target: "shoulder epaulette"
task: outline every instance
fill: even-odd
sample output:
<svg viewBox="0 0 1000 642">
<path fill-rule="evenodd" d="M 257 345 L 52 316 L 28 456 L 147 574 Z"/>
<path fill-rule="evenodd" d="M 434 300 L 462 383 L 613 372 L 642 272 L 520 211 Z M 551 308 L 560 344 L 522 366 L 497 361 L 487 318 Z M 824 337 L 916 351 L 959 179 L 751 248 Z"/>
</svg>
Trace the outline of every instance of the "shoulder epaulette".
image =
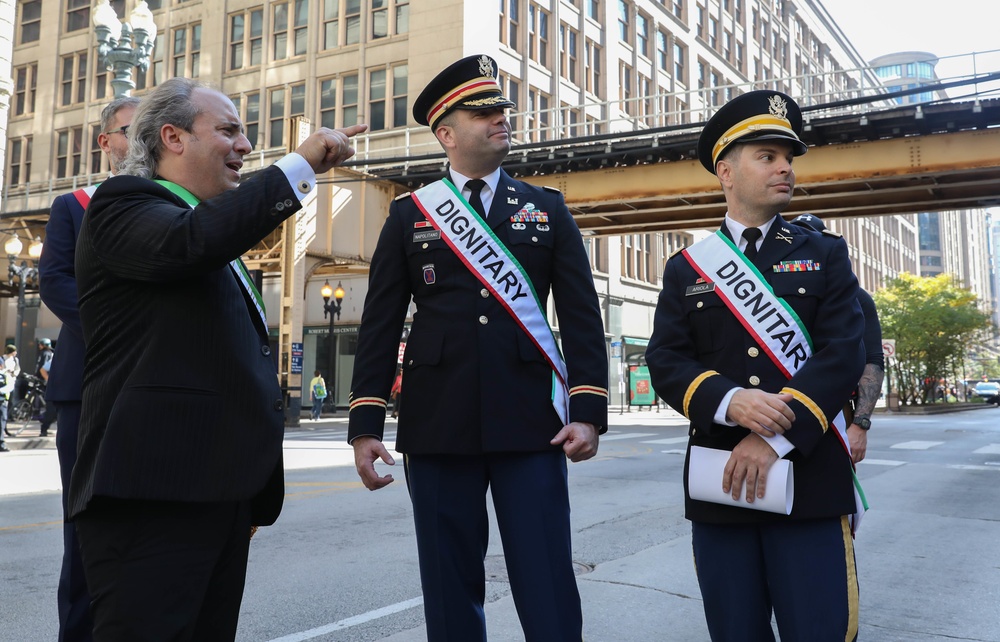
<svg viewBox="0 0 1000 642">
<path fill-rule="evenodd" d="M 399 201 L 412 196 L 412 192 L 407 192 L 398 196 L 393 200 L 395 201 Z"/>
<path fill-rule="evenodd" d="M 557 193 L 561 194 L 561 190 L 558 189 L 554 187 L 548 186 L 542 186 L 544 190 L 555 193 Z"/>
<path fill-rule="evenodd" d="M 827 229 L 823 229 L 822 233 L 829 236 L 837 238 L 842 238 L 842 234 L 838 232 Z"/>
<path fill-rule="evenodd" d="M 681 246 L 681 247 L 674 251 L 668 258 L 668 260 L 672 258 L 686 249 L 686 246 Z"/>
</svg>

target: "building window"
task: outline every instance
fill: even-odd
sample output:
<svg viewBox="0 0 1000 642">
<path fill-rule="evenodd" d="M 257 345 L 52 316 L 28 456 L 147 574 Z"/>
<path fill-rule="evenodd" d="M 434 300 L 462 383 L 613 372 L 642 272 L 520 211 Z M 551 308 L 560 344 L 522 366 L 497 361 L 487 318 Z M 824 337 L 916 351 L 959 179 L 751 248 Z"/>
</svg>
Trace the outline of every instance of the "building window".
<svg viewBox="0 0 1000 642">
<path fill-rule="evenodd" d="M 599 45 L 590 39 L 586 39 L 585 54 L 585 75 L 586 84 L 585 89 L 596 96 L 600 97 L 603 93 L 603 88 L 601 84 L 601 49 Z"/>
<path fill-rule="evenodd" d="M 393 112 L 393 127 L 405 127 L 407 124 L 407 119 L 408 65 L 403 64 L 394 66 L 392 80 Z"/>
<path fill-rule="evenodd" d="M 257 8 L 241 13 L 230 15 L 230 70 L 243 69 L 246 65 L 251 67 L 260 65 L 262 61 L 263 9 Z"/>
<path fill-rule="evenodd" d="M 674 77 L 679 83 L 687 84 L 687 76 L 685 72 L 686 68 L 686 48 L 682 45 L 676 42 L 675 41 L 673 48 Z"/>
<path fill-rule="evenodd" d="M 252 92 L 245 95 L 245 108 L 243 118 L 245 134 L 253 147 L 256 148 L 260 146 L 259 134 L 260 134 L 260 92 Z"/>
<path fill-rule="evenodd" d="M 500 39 L 502 43 L 513 49 L 518 49 L 519 8 L 519 0 L 500 0 Z"/>
<path fill-rule="evenodd" d="M 634 115 L 634 104 L 631 100 L 633 96 L 633 70 L 629 65 L 622 63 L 620 67 L 619 89 L 620 107 L 621 111 L 631 116 Z"/>
<path fill-rule="evenodd" d="M 339 27 L 340 23 L 339 18 L 340 0 L 324 0 L 323 27 L 323 49 L 331 49 L 338 46 L 339 38 Z"/>
<path fill-rule="evenodd" d="M 585 239 L 585 244 L 593 272 L 607 273 L 609 261 L 608 240 L 606 237 L 590 237 Z"/>
<path fill-rule="evenodd" d="M 551 120 L 551 115 L 549 111 L 549 95 L 530 87 L 528 93 L 528 109 L 526 115 L 526 134 L 530 142 L 540 142 L 548 139 L 548 130 Z"/>
<path fill-rule="evenodd" d="M 360 43 L 361 27 L 361 0 L 346 0 L 345 11 L 346 35 L 345 43 L 349 45 Z"/>
<path fill-rule="evenodd" d="M 408 33 L 409 11 L 409 0 L 396 0 L 395 7 L 395 18 L 396 34 L 401 34 Z"/>
<path fill-rule="evenodd" d="M 337 78 L 331 78 L 320 81 L 320 126 L 333 129 L 337 127 L 336 113 L 337 99 Z"/>
<path fill-rule="evenodd" d="M 667 33 L 663 31 L 657 31 L 657 54 L 656 58 L 658 68 L 662 71 L 669 73 L 669 53 L 668 46 L 669 38 Z"/>
<path fill-rule="evenodd" d="M 389 0 L 371 0 L 372 9 L 371 13 L 372 23 L 372 39 L 384 38 L 389 36 Z"/>
<path fill-rule="evenodd" d="M 683 19 L 684 11 L 684 0 L 673 0 L 672 5 L 673 14 L 679 19 Z"/>
<path fill-rule="evenodd" d="M 630 37 L 630 14 L 631 8 L 629 4 L 626 0 L 619 0 L 618 5 L 618 12 L 619 34 L 621 42 L 626 43 L 631 42 Z"/>
<path fill-rule="evenodd" d="M 515 79 L 501 72 L 499 75 L 498 80 L 501 90 L 508 99 L 515 103 L 515 109 L 518 109 L 520 105 L 519 98 L 519 91 L 520 83 Z M 508 119 L 512 130 L 515 134 L 519 131 L 518 122 L 518 118 L 514 116 L 509 116 Z"/>
<path fill-rule="evenodd" d="M 308 38 L 308 23 L 309 15 L 308 0 L 295 0 L 294 5 L 293 28 L 293 55 L 298 56 L 307 54 Z"/>
<path fill-rule="evenodd" d="M 201 25 L 196 23 L 188 26 L 173 29 L 171 77 L 184 77 L 195 78 L 199 77 L 201 30 Z"/>
<path fill-rule="evenodd" d="M 586 0 L 587 4 L 587 16 L 592 19 L 596 21 L 600 21 L 600 0 Z"/>
<path fill-rule="evenodd" d="M 305 106 L 305 84 L 300 84 L 292 86 L 274 89 L 270 91 L 268 116 L 269 122 L 269 148 L 281 147 L 285 145 L 285 124 L 287 119 L 296 116 L 303 115 Z"/>
<path fill-rule="evenodd" d="M 90 20 L 90 0 L 67 0 L 66 7 L 66 31 L 69 32 L 85 29 L 89 26 Z"/>
<path fill-rule="evenodd" d="M 543 66 L 547 66 L 548 40 L 548 24 L 549 14 L 545 11 L 533 4 L 529 6 L 529 58 L 537 62 Z"/>
<path fill-rule="evenodd" d="M 100 123 L 91 126 L 91 134 L 89 144 L 90 165 L 89 172 L 93 174 L 103 173 L 103 171 L 107 171 L 107 167 L 101 167 L 104 163 L 104 156 L 98 142 L 98 137 L 101 132 Z"/>
<path fill-rule="evenodd" d="M 32 136 L 20 138 L 13 138 L 9 140 L 8 151 L 7 184 L 10 188 L 30 182 L 31 157 L 32 145 Z"/>
<path fill-rule="evenodd" d="M 342 104 L 343 102 L 343 125 L 348 126 L 353 125 L 358 123 L 358 103 L 359 97 L 358 74 L 343 76 Z"/>
<path fill-rule="evenodd" d="M 14 109 L 13 116 L 18 116 L 33 113 L 35 109 L 35 101 L 37 82 L 37 63 L 17 67 L 14 71 L 15 84 L 14 91 Z"/>
<path fill-rule="evenodd" d="M 288 3 L 282 3 L 273 5 L 272 22 L 272 60 L 285 60 L 288 56 Z"/>
<path fill-rule="evenodd" d="M 31 0 L 18 3 L 21 6 L 20 39 L 21 44 L 38 41 L 40 36 L 41 16 L 41 0 Z"/>
<path fill-rule="evenodd" d="M 650 54 L 649 47 L 649 19 L 641 13 L 637 13 L 636 18 L 636 45 L 639 54 L 648 58 Z"/>
<path fill-rule="evenodd" d="M 560 63 L 562 76 L 574 84 L 577 84 L 577 52 L 578 32 L 563 23 L 560 27 Z"/>
<path fill-rule="evenodd" d="M 368 121 L 371 131 L 378 131 L 386 128 L 385 117 L 386 77 L 386 69 L 369 71 L 369 114 Z"/>
<path fill-rule="evenodd" d="M 85 99 L 86 76 L 87 70 L 87 51 L 63 57 L 61 62 L 62 66 L 61 93 L 61 105 L 66 106 L 76 103 L 82 103 Z"/>
<path fill-rule="evenodd" d="M 397 0 L 393 2 L 389 0 L 371 0 L 372 8 L 371 16 L 372 20 L 372 39 L 377 39 L 408 32 L 409 0 Z M 390 25 L 394 25 L 395 31 L 390 31 Z"/>
<path fill-rule="evenodd" d="M 272 40 L 272 59 L 277 61 L 286 59 L 291 56 L 305 55 L 307 49 L 308 35 L 308 0 L 293 0 L 293 2 L 273 5 Z M 290 3 L 293 14 L 289 17 L 289 7 Z M 292 30 L 291 38 L 289 34 L 290 26 Z"/>
<path fill-rule="evenodd" d="M 56 178 L 65 178 L 80 175 L 81 167 L 83 140 L 83 127 L 74 128 L 57 132 L 56 161 Z"/>
</svg>

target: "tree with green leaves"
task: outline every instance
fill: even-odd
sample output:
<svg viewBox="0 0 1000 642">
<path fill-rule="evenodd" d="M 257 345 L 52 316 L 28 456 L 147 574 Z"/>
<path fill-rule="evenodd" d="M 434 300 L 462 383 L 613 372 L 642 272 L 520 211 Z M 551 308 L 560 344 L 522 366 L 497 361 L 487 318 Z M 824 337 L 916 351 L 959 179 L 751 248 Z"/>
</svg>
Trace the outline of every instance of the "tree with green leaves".
<svg viewBox="0 0 1000 642">
<path fill-rule="evenodd" d="M 893 387 L 898 393 L 901 404 L 926 403 L 935 401 L 937 388 L 942 381 L 952 382 L 961 377 L 966 356 L 993 328 L 991 316 L 977 307 L 977 297 L 969 290 L 959 285 L 951 274 L 942 274 L 932 277 L 923 277 L 902 273 L 874 295 L 882 328 L 882 337 L 896 340 L 895 359 L 887 365 L 891 374 Z"/>
</svg>

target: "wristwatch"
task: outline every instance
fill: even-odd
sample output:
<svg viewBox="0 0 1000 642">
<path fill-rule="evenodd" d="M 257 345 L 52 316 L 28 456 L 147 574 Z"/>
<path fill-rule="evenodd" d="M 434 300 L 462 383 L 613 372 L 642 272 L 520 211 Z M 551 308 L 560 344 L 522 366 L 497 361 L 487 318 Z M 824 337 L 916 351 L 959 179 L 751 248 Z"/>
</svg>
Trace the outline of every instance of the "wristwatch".
<svg viewBox="0 0 1000 642">
<path fill-rule="evenodd" d="M 856 416 L 853 423 L 859 426 L 863 430 L 868 431 L 871 426 L 871 421 L 869 417 L 864 417 L 858 418 Z"/>
</svg>

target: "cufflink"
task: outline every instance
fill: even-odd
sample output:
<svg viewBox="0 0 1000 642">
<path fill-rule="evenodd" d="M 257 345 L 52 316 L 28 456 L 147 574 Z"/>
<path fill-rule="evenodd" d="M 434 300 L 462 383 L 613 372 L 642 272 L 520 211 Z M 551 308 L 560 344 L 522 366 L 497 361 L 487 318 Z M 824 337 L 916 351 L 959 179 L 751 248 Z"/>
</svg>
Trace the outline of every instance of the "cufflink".
<svg viewBox="0 0 1000 642">
<path fill-rule="evenodd" d="M 309 181 L 303 180 L 298 183 L 298 190 L 303 193 L 307 193 L 311 191 L 312 187 Z"/>
</svg>

